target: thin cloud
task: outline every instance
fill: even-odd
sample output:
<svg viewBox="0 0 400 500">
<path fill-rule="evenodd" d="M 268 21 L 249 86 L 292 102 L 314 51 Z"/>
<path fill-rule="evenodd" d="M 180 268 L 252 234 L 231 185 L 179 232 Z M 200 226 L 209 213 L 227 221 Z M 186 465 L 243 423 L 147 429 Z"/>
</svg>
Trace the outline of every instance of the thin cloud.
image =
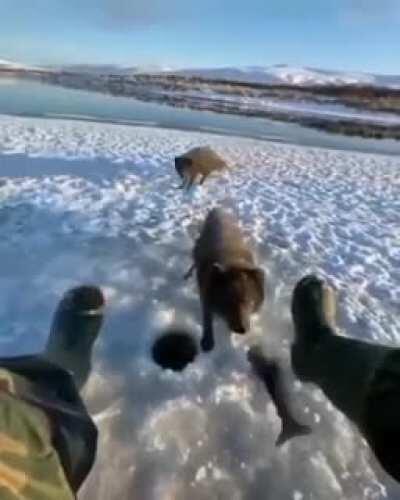
<svg viewBox="0 0 400 500">
<path fill-rule="evenodd" d="M 293 0 L 271 0 L 267 3 L 263 0 L 150 0 L 70 0 L 69 4 L 77 14 L 111 29 L 119 29 L 151 26 L 172 23 L 190 22 L 194 23 L 205 24 L 210 20 L 216 18 L 227 19 L 234 14 L 246 18 L 254 16 L 265 16 L 265 18 L 292 19 L 300 18 L 309 16 L 309 12 L 303 5 L 297 4 L 293 5 Z M 315 6 L 316 0 L 306 0 Z"/>
<path fill-rule="evenodd" d="M 69 7 L 73 9 L 77 16 L 89 19 L 92 23 L 99 24 L 111 29 L 119 29 L 150 26 L 164 23 L 174 19 L 181 19 L 190 14 L 191 10 L 190 2 L 182 0 L 87 0 L 83 2 L 80 0 L 70 0 Z"/>
<path fill-rule="evenodd" d="M 349 0 L 346 4 L 346 16 L 348 20 L 355 22 L 366 23 L 364 22 L 371 23 L 384 22 L 388 21 L 400 22 L 400 4 L 399 0 Z"/>
<path fill-rule="evenodd" d="M 157 24 L 164 21 L 177 13 L 176 2 L 161 0 L 134 1 L 130 0 L 102 0 L 100 3 L 103 7 L 104 22 L 112 27 L 116 25 L 120 26 L 147 25 Z"/>
</svg>

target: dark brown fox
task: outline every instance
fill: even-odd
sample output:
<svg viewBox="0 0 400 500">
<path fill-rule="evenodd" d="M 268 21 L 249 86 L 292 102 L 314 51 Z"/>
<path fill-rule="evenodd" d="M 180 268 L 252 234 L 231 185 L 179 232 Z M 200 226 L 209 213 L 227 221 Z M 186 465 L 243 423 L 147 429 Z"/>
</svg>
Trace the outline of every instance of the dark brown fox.
<svg viewBox="0 0 400 500">
<path fill-rule="evenodd" d="M 214 209 L 209 212 L 193 251 L 194 264 L 185 276 L 187 278 L 196 270 L 203 317 L 203 331 L 201 346 L 204 351 L 211 351 L 214 346 L 213 323 L 213 315 L 216 314 L 225 320 L 231 331 L 242 334 L 246 333 L 250 327 L 250 315 L 259 310 L 264 300 L 264 273 L 262 269 L 256 266 L 253 255 L 243 236 L 241 231 L 232 217 L 220 209 Z"/>
<path fill-rule="evenodd" d="M 227 163 L 209 147 L 197 147 L 190 150 L 183 155 L 175 158 L 175 168 L 182 181 L 180 188 L 190 189 L 194 183 L 197 177 L 200 177 L 200 185 L 202 185 L 207 177 L 213 172 L 222 170 L 227 168 Z"/>
</svg>

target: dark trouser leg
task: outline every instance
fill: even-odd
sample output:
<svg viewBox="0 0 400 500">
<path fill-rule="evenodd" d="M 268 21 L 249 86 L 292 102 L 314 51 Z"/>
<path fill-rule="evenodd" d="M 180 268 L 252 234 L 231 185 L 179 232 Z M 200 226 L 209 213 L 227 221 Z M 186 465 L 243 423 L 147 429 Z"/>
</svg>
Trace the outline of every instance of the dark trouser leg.
<svg viewBox="0 0 400 500">
<path fill-rule="evenodd" d="M 49 449 L 54 448 L 58 455 L 65 476 L 73 492 L 77 492 L 93 466 L 97 447 L 97 430 L 86 409 L 79 395 L 75 384 L 70 374 L 63 369 L 38 355 L 0 359 L 0 367 L 7 375 L 0 381 L 3 390 L 12 392 L 11 406 L 0 421 L 0 432 L 7 435 L 15 422 L 11 417 L 14 409 L 16 417 L 20 417 L 22 408 L 28 413 L 26 418 L 19 420 L 20 439 L 26 450 L 26 455 L 19 457 L 18 462 L 23 471 L 25 462 L 27 478 L 29 483 L 32 463 L 36 463 L 36 485 L 45 491 L 49 482 L 50 491 L 54 491 L 54 498 L 64 498 L 60 486 L 54 488 L 54 461 L 52 453 L 40 454 L 40 464 L 37 463 L 37 451 L 30 455 L 30 450 L 36 449 L 40 440 L 47 440 L 48 422 L 44 429 L 39 419 L 29 420 L 30 407 L 42 409 L 51 424 L 51 433 L 48 438 L 51 442 L 45 444 Z M 25 407 L 18 406 L 21 399 L 24 403 Z M 7 465 L 12 468 L 14 464 L 11 460 Z M 7 387 L 11 378 L 13 387 Z M 15 426 L 12 432 L 15 440 Z"/>
<path fill-rule="evenodd" d="M 377 371 L 371 383 L 366 400 L 365 411 L 363 417 L 362 430 L 369 444 L 385 471 L 398 481 L 400 481 L 400 349 L 393 349 L 393 352 L 387 356 L 381 366 Z"/>
</svg>

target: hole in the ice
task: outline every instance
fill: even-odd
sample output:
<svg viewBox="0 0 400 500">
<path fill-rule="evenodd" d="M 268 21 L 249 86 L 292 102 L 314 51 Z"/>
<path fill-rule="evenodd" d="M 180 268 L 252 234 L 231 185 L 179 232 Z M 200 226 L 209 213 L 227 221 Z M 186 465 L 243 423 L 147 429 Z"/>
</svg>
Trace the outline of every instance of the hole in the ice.
<svg viewBox="0 0 400 500">
<path fill-rule="evenodd" d="M 170 330 L 158 338 L 155 342 L 152 349 L 152 357 L 155 362 L 164 369 L 170 369 L 176 371 L 182 371 L 189 363 L 193 362 L 198 352 L 197 346 L 195 341 L 189 334 L 184 331 L 178 330 Z"/>
</svg>

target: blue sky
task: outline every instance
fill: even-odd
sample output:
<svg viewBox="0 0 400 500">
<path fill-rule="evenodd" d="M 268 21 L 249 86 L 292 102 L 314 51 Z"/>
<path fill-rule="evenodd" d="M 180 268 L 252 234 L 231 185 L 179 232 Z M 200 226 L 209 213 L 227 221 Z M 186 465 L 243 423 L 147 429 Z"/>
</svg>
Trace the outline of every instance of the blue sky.
<svg viewBox="0 0 400 500">
<path fill-rule="evenodd" d="M 161 64 L 176 67 L 192 67 L 246 65 L 267 65 L 285 63 L 292 65 L 395 74 L 400 74 L 400 0 L 153 0 L 0 0 L 0 57 L 31 63 L 107 63 L 127 65 Z"/>
</svg>

